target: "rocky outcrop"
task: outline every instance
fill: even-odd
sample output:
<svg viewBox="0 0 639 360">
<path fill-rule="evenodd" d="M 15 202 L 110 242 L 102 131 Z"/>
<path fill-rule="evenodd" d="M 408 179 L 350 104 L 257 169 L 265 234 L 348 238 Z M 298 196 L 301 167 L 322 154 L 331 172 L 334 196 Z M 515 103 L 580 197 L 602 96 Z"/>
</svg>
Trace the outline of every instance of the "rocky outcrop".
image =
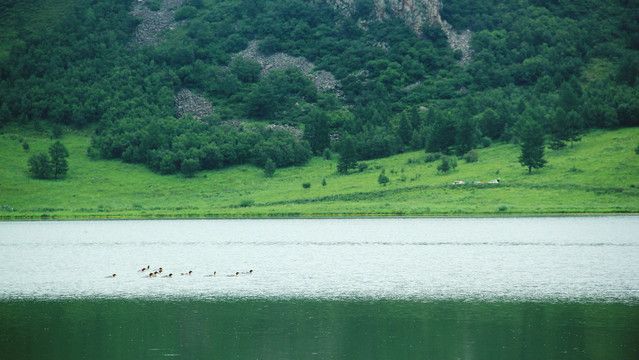
<svg viewBox="0 0 639 360">
<path fill-rule="evenodd" d="M 241 56 L 258 62 L 262 68 L 261 76 L 265 76 L 270 71 L 276 69 L 284 70 L 292 67 L 301 70 L 304 75 L 308 76 L 320 91 L 333 91 L 339 94 L 339 84 L 332 73 L 323 70 L 313 71 L 315 65 L 302 57 L 294 57 L 283 53 L 279 53 L 267 56 L 259 52 L 257 41 L 251 41 L 246 49 L 237 54 Z"/>
<path fill-rule="evenodd" d="M 178 91 L 175 95 L 175 107 L 176 117 L 179 118 L 187 114 L 191 115 L 196 119 L 200 120 L 205 116 L 213 114 L 214 110 L 210 102 L 204 98 L 195 94 L 188 89 L 184 88 Z"/>
<path fill-rule="evenodd" d="M 470 30 L 458 31 L 454 29 L 451 25 L 441 19 L 440 12 L 443 6 L 441 0 L 374 0 L 375 9 L 378 20 L 382 20 L 392 17 L 397 17 L 402 19 L 412 30 L 421 37 L 423 25 L 428 23 L 440 26 L 446 35 L 451 49 L 461 51 L 462 56 L 459 62 L 462 66 L 468 65 L 472 59 L 473 54 L 469 44 L 472 37 Z M 353 13 L 355 0 L 325 0 L 336 10 L 345 15 L 349 16 Z"/>
<path fill-rule="evenodd" d="M 137 44 L 142 46 L 155 45 L 159 42 L 162 32 L 173 29 L 178 25 L 174 20 L 175 10 L 182 5 L 183 0 L 163 0 L 160 10 L 156 11 L 149 9 L 144 0 L 134 0 L 130 14 L 135 17 L 143 20 L 138 26 L 132 43 Z"/>
</svg>

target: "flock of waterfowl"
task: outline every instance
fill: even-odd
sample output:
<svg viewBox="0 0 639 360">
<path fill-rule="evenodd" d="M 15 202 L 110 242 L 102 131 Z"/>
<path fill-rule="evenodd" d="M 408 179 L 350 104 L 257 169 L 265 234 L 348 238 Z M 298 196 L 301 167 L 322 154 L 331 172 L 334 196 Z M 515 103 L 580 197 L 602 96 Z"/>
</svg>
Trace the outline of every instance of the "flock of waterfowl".
<svg viewBox="0 0 639 360">
<path fill-rule="evenodd" d="M 171 273 L 166 274 L 162 267 L 152 270 L 151 269 L 150 264 L 149 266 L 144 267 L 136 272 L 144 274 L 141 278 L 153 278 L 157 277 L 168 278 L 172 278 L 175 274 Z M 241 275 L 253 275 L 253 270 L 249 270 L 248 272 L 235 272 L 235 274 L 226 275 L 226 277 L 237 277 Z M 190 270 L 187 272 L 180 273 L 180 276 L 192 276 L 194 271 Z M 213 274 L 204 275 L 204 277 L 216 277 L 218 272 L 214 271 Z M 118 275 L 114 273 L 114 274 L 106 276 L 106 278 L 114 278 Z"/>
</svg>

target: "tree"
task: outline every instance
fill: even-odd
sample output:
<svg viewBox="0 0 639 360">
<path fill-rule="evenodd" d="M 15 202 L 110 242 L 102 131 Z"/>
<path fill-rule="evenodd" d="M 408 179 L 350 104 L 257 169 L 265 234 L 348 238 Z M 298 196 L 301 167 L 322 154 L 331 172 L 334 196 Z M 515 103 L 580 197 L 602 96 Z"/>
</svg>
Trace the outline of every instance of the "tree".
<svg viewBox="0 0 639 360">
<path fill-rule="evenodd" d="M 542 168 L 547 162 L 544 158 L 544 134 L 541 125 L 529 119 L 526 119 L 520 125 L 518 133 L 520 139 L 521 153 L 519 160 L 522 166 L 527 166 L 530 174 L 533 168 Z"/>
<path fill-rule="evenodd" d="M 272 177 L 273 176 L 275 172 L 277 167 L 274 161 L 270 158 L 268 158 L 265 163 L 264 168 L 264 170 L 265 176 L 270 177 Z"/>
<path fill-rule="evenodd" d="M 574 142 L 582 140 L 580 136 L 583 128 L 583 119 L 576 111 L 572 110 L 566 114 L 566 113 L 562 108 L 558 108 L 556 112 L 554 121 L 552 127 L 552 139 L 550 147 L 555 150 L 565 147 L 565 142 L 570 140 L 572 149 Z"/>
<path fill-rule="evenodd" d="M 413 133 L 413 129 L 412 128 L 411 123 L 406 113 L 402 113 L 397 130 L 397 134 L 402 141 L 404 145 L 410 145 Z"/>
<path fill-rule="evenodd" d="M 50 177 L 51 171 L 51 167 L 50 160 L 48 155 L 44 153 L 39 153 L 31 156 L 28 161 L 29 173 L 34 177 L 38 179 L 46 179 Z"/>
<path fill-rule="evenodd" d="M 60 141 L 57 141 L 49 147 L 49 151 L 51 168 L 52 176 L 56 179 L 66 174 L 68 170 L 68 163 L 66 158 L 70 156 L 66 148 Z"/>
<path fill-rule="evenodd" d="M 383 186 L 384 186 L 391 181 L 390 180 L 385 174 L 385 170 L 382 170 L 378 178 L 378 183 Z"/>
<path fill-rule="evenodd" d="M 330 143 L 328 116 L 323 110 L 313 109 L 308 119 L 305 124 L 304 133 L 304 138 L 309 141 L 312 152 L 318 155 L 323 151 L 329 147 Z"/>
<path fill-rule="evenodd" d="M 185 177 L 189 178 L 193 177 L 195 173 L 199 170 L 200 170 L 200 162 L 196 159 L 191 158 L 187 158 L 182 161 L 181 165 L 180 170 Z"/>
<path fill-rule="evenodd" d="M 337 164 L 337 169 L 339 173 L 343 174 L 347 174 L 349 169 L 355 169 L 357 166 L 357 162 L 358 156 L 353 139 L 350 136 L 346 135 L 340 143 L 340 147 L 339 151 L 340 157 Z"/>
</svg>

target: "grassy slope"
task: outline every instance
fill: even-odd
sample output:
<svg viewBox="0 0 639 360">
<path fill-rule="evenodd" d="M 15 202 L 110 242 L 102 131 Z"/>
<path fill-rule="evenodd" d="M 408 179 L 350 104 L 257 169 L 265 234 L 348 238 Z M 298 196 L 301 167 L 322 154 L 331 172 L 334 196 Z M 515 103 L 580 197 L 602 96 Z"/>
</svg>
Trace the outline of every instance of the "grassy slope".
<svg viewBox="0 0 639 360">
<path fill-rule="evenodd" d="M 261 169 L 246 165 L 217 171 L 200 172 L 195 178 L 187 179 L 180 176 L 160 176 L 139 165 L 126 164 L 119 161 L 91 160 L 85 156 L 90 137 L 81 132 L 67 134 L 62 141 L 70 151 L 70 170 L 65 180 L 37 180 L 29 177 L 26 170 L 28 157 L 35 152 L 46 150 L 52 141 L 45 136 L 35 133 L 5 131 L 0 140 L 0 206 L 9 206 L 16 210 L 0 210 L 0 218 L 128 217 L 187 216 L 209 217 L 222 216 L 303 216 L 360 215 L 499 214 L 597 213 L 639 212 L 639 157 L 633 152 L 639 141 L 639 127 L 608 132 L 597 131 L 588 135 L 572 149 L 547 153 L 548 166 L 529 175 L 517 162 L 518 147 L 508 144 L 481 149 L 479 162 L 470 164 L 460 161 L 457 169 L 448 175 L 437 175 L 436 163 L 423 164 L 424 152 L 411 152 L 385 159 L 369 161 L 369 170 L 345 176 L 335 174 L 336 161 L 314 158 L 306 166 L 279 169 L 273 178 L 265 178 Z M 490 180 L 498 177 L 503 180 L 499 186 L 454 186 L 449 184 L 456 180 Z M 382 166 L 392 182 L 383 188 L 376 181 Z M 24 137 L 29 139 L 30 151 L 24 151 L 19 140 Z M 239 207 L 244 200 L 253 202 L 253 206 Z M 311 182 L 311 189 L 302 189 L 302 182 Z M 418 163 L 407 164 L 409 159 L 418 159 Z M 320 186 L 324 177 L 328 186 Z"/>
</svg>

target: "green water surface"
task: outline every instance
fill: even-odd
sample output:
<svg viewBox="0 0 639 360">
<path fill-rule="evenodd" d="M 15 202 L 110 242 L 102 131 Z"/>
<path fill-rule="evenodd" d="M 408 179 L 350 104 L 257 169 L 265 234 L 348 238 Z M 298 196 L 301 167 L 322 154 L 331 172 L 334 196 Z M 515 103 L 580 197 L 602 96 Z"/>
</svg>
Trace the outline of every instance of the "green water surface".
<svg viewBox="0 0 639 360">
<path fill-rule="evenodd" d="M 2 359 L 162 359 L 171 358 L 192 359 L 639 359 L 639 305 L 630 303 L 546 302 L 493 302 L 381 300 L 182 300 L 81 299 L 77 300 L 0 300 L 0 347 Z"/>
</svg>

